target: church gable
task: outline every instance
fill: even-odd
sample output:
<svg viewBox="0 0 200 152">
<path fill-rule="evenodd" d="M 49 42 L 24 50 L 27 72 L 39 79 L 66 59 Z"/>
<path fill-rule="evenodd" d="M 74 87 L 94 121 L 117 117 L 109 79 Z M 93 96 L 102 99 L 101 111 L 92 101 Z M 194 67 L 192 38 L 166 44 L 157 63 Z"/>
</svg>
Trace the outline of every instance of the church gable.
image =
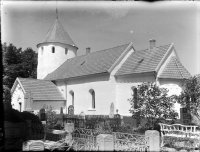
<svg viewBox="0 0 200 152">
<path fill-rule="evenodd" d="M 136 51 L 131 54 L 126 61 L 121 67 L 116 74 L 116 76 L 132 74 L 146 73 L 149 72 L 156 72 L 156 69 L 165 55 L 169 49 L 171 45 L 170 43 L 169 45 L 167 45 L 156 47 L 152 49 L 148 49 L 139 51 Z"/>
<path fill-rule="evenodd" d="M 186 79 L 190 77 L 191 75 L 189 73 L 183 66 L 177 58 L 176 56 L 172 56 L 172 58 L 171 56 L 168 62 L 161 73 L 158 77 L 160 78 L 164 78 L 179 79 Z"/>
</svg>

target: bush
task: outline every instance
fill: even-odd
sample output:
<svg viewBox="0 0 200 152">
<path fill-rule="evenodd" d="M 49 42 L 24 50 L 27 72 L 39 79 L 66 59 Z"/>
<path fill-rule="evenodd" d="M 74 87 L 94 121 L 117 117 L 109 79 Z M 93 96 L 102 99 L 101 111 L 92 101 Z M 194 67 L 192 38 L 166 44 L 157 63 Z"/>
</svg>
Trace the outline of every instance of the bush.
<svg viewBox="0 0 200 152">
<path fill-rule="evenodd" d="M 4 110 L 4 121 L 7 121 L 15 123 L 21 122 L 25 122 L 25 120 L 22 115 L 21 112 L 20 112 L 17 110 L 11 108 L 7 108 L 5 109 Z"/>
<path fill-rule="evenodd" d="M 25 122 L 27 120 L 31 120 L 32 123 L 37 123 L 41 124 L 41 122 L 38 116 L 36 116 L 36 115 L 29 112 L 23 111 L 25 112 L 20 112 L 17 110 L 11 108 L 7 108 L 5 109 L 4 110 L 4 121 L 7 121 L 15 123 Z"/>
<path fill-rule="evenodd" d="M 32 113 L 25 111 L 21 113 L 22 117 L 26 120 L 31 120 L 32 123 L 36 123 L 41 124 L 41 122 L 38 116 Z"/>
</svg>

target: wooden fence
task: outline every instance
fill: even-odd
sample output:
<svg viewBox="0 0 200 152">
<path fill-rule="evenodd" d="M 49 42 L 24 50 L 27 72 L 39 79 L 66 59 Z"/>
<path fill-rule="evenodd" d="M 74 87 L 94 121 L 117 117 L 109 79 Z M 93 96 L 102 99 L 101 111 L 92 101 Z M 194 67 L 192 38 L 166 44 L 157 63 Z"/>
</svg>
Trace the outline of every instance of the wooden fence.
<svg viewBox="0 0 200 152">
<path fill-rule="evenodd" d="M 183 149 L 191 150 L 196 148 L 200 148 L 200 127 L 196 126 L 187 125 L 175 124 L 171 125 L 160 123 L 161 129 L 161 149 L 165 149 L 166 146 L 168 146 L 180 149 L 182 148 Z"/>
<path fill-rule="evenodd" d="M 28 140 L 39 140 L 44 138 L 44 128 L 42 124 L 31 123 L 30 119 L 25 122 L 19 123 L 13 123 L 6 121 L 4 121 L 4 125 L 5 135 L 4 139 L 5 139 L 4 145 L 4 149 L 21 149 L 23 141 Z"/>
</svg>

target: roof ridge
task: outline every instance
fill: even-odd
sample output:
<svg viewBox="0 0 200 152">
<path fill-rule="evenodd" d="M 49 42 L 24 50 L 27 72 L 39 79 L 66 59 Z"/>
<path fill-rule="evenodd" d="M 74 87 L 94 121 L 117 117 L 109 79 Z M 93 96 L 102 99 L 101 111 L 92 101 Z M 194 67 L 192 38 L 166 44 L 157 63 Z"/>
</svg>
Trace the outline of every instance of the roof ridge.
<svg viewBox="0 0 200 152">
<path fill-rule="evenodd" d="M 145 49 L 139 50 L 137 51 L 136 49 L 137 52 L 140 51 L 151 51 L 156 48 L 157 50 L 160 46 L 161 47 L 167 46 L 172 44 L 171 42 L 170 44 L 158 46 L 152 49 Z"/>
<path fill-rule="evenodd" d="M 181 71 L 176 59 L 177 59 L 174 55 L 175 60 L 175 64 L 176 64 L 182 77 L 184 77 Z"/>
<path fill-rule="evenodd" d="M 78 57 L 89 56 L 87 55 L 97 53 L 111 49 L 113 49 L 117 47 L 119 47 L 130 44 L 131 43 L 127 43 L 127 44 L 122 45 L 114 47 L 113 47 L 106 49 L 98 51 L 92 52 L 91 53 L 78 56 L 68 59 L 65 61 L 74 59 Z"/>
<path fill-rule="evenodd" d="M 49 80 L 40 79 L 32 78 L 27 78 L 17 77 L 20 79 L 26 79 L 39 81 L 45 81 L 52 82 Z"/>
</svg>

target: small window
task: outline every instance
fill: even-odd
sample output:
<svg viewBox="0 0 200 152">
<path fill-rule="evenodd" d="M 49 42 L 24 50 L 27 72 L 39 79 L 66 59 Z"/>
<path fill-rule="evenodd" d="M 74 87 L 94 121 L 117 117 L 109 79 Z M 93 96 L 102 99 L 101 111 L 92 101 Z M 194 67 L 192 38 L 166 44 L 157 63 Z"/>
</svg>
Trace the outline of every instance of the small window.
<svg viewBox="0 0 200 152">
<path fill-rule="evenodd" d="M 65 48 L 65 54 L 68 54 L 68 48 Z"/>
<path fill-rule="evenodd" d="M 90 89 L 89 92 L 91 93 L 92 101 L 92 109 L 95 109 L 95 93 L 93 89 Z"/>
<path fill-rule="evenodd" d="M 43 55 L 43 47 L 41 48 L 42 50 L 41 51 L 41 55 Z"/>
<path fill-rule="evenodd" d="M 69 93 L 71 94 L 71 98 L 73 107 L 74 107 L 74 92 L 71 90 Z"/>
<path fill-rule="evenodd" d="M 52 47 L 52 53 L 55 53 L 55 47 Z"/>
</svg>

